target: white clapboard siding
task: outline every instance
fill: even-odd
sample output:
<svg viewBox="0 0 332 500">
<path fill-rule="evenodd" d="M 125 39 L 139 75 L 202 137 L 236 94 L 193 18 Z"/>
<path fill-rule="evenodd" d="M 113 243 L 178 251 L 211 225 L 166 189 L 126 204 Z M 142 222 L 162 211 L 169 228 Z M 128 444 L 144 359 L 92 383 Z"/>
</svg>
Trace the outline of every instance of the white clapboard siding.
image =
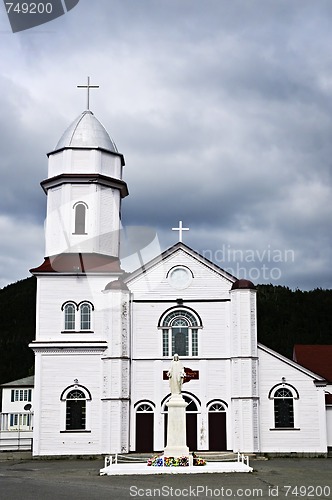
<svg viewBox="0 0 332 500">
<path fill-rule="evenodd" d="M 95 240 L 94 252 L 101 253 L 107 255 L 119 256 L 119 237 L 120 221 L 119 217 L 120 205 L 120 194 L 119 190 L 99 186 L 96 187 L 98 194 L 97 200 L 98 208 L 95 213 L 95 218 L 94 225 L 96 232 L 93 236 Z"/>
<path fill-rule="evenodd" d="M 155 399 L 155 382 L 162 383 L 162 373 L 156 375 L 153 361 L 144 360 L 146 361 L 134 362 L 132 364 L 132 375 L 134 382 L 132 389 L 132 401 L 134 402 L 139 401 L 144 399 L 153 400 Z"/>
<path fill-rule="evenodd" d="M 211 360 L 206 363 L 206 376 L 203 370 L 200 370 L 200 377 L 203 393 L 207 394 L 205 398 L 207 402 L 214 399 L 219 399 L 225 401 L 228 405 L 230 402 L 231 393 L 230 372 L 230 360 Z"/>
<path fill-rule="evenodd" d="M 232 349 L 232 356 L 248 356 L 257 355 L 257 342 L 256 309 L 256 293 L 252 290 L 234 290 L 231 294 L 231 327 L 232 331 L 231 335 Z"/>
<path fill-rule="evenodd" d="M 71 160 L 70 164 L 72 172 L 87 173 L 91 173 L 95 170 L 94 165 L 94 151 L 92 150 L 77 149 L 73 149 L 71 153 Z"/>
<path fill-rule="evenodd" d="M 96 160 L 94 161 L 97 166 L 97 171 L 106 176 L 118 179 L 122 179 L 122 171 L 121 158 L 116 155 L 112 155 L 102 151 L 94 151 Z"/>
<path fill-rule="evenodd" d="M 96 161 L 96 157 L 93 150 L 81 149 L 82 150 L 72 149 L 67 149 L 57 153 L 53 153 L 49 156 L 48 165 L 48 176 L 49 178 L 66 173 L 94 173 L 98 165 L 98 161 Z"/>
</svg>

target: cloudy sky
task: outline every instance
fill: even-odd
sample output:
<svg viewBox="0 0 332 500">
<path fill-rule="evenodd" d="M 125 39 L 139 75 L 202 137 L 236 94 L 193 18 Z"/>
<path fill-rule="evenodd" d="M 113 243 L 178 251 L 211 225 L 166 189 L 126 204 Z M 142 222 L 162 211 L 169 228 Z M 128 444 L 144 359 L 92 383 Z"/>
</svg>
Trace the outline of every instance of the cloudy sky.
<svg viewBox="0 0 332 500">
<path fill-rule="evenodd" d="M 131 194 L 123 202 L 123 222 L 125 226 L 145 226 L 156 230 L 162 250 L 175 243 L 178 235 L 170 229 L 181 221 L 191 229 L 184 234 L 184 242 L 238 277 L 247 277 L 257 283 L 272 283 L 303 289 L 332 288 L 331 244 L 332 122 L 332 2 L 328 0 L 80 0 L 79 4 L 64 16 L 36 28 L 13 34 L 4 7 L 0 4 L 0 93 L 1 105 L 0 138 L 1 155 L 0 214 L 0 287 L 29 276 L 29 269 L 40 264 L 44 256 L 44 226 L 46 198 L 39 184 L 47 175 L 47 153 L 53 149 L 65 129 L 85 108 L 85 93 L 75 85 L 85 83 L 87 75 L 101 88 L 91 92 L 91 109 L 107 129 L 126 159 L 125 176 Z"/>
</svg>

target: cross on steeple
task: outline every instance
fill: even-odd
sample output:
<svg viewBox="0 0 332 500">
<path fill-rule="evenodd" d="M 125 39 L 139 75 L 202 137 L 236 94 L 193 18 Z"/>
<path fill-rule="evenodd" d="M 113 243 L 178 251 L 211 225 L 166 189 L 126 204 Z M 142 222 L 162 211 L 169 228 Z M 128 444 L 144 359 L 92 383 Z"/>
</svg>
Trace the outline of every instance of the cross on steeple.
<svg viewBox="0 0 332 500">
<path fill-rule="evenodd" d="M 183 231 L 189 231 L 189 228 L 184 228 L 182 224 L 182 221 L 179 221 L 179 227 L 175 228 L 172 228 L 173 231 L 179 231 L 179 242 L 182 242 L 182 235 Z"/>
<path fill-rule="evenodd" d="M 99 88 L 99 85 L 90 85 L 90 78 L 88 75 L 87 80 L 87 85 L 77 85 L 77 88 L 86 88 L 87 90 L 87 110 L 90 110 L 90 89 L 93 88 Z"/>
</svg>

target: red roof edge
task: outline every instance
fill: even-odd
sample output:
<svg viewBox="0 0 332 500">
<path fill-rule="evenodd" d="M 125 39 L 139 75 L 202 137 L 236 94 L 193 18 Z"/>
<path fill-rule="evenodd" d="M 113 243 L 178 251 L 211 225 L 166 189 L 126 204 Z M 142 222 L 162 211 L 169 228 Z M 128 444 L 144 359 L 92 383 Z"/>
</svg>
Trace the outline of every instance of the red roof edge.
<svg viewBox="0 0 332 500">
<path fill-rule="evenodd" d="M 123 272 L 120 266 L 120 262 L 118 258 L 101 254 L 89 253 L 64 253 L 58 255 L 45 257 L 44 262 L 39 266 L 30 270 L 31 274 L 48 273 L 74 273 L 72 274 L 81 273 L 93 272 L 104 273 L 123 273 Z"/>
</svg>

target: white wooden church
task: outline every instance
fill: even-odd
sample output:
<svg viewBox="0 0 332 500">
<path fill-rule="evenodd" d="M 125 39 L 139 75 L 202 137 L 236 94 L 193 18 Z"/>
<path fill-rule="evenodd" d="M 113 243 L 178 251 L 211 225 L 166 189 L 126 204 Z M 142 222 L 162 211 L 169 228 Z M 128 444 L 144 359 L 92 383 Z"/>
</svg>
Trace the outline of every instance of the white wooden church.
<svg viewBox="0 0 332 500">
<path fill-rule="evenodd" d="M 182 393 L 187 403 L 187 442 L 191 450 L 229 450 L 245 452 L 300 452 L 324 454 L 332 443 L 332 428 L 327 422 L 325 395 L 332 388 L 324 378 L 262 345 L 257 344 L 256 319 L 256 289 L 250 281 L 238 280 L 184 244 L 179 242 L 133 273 L 126 273 L 119 259 L 119 235 L 122 199 L 129 194 L 123 177 L 124 158 L 98 119 L 89 110 L 82 113 L 66 130 L 53 151 L 48 154 L 48 175 L 41 185 L 47 197 L 47 214 L 45 230 L 46 247 L 44 263 L 30 271 L 37 277 L 37 316 L 36 339 L 30 345 L 35 354 L 35 377 L 33 454 L 37 456 L 54 455 L 94 455 L 137 451 L 161 451 L 165 445 L 167 422 L 167 403 L 170 393 L 167 371 L 174 353 L 178 353 L 187 371 Z"/>
</svg>

